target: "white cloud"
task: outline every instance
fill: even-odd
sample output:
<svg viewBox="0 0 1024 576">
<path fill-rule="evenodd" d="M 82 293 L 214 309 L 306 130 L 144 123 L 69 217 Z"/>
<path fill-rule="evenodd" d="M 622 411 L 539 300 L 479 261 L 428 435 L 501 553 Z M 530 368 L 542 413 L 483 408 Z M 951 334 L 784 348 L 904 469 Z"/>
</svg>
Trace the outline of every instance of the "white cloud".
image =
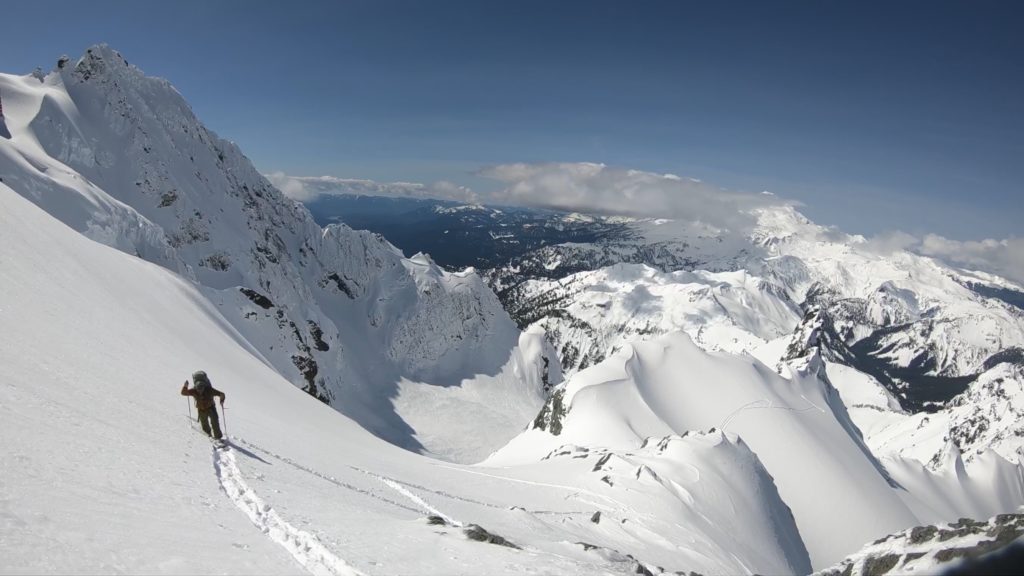
<svg viewBox="0 0 1024 576">
<path fill-rule="evenodd" d="M 715 187 L 692 178 L 612 167 L 595 163 L 550 163 L 536 164 L 516 163 L 491 166 L 478 171 L 477 175 L 498 181 L 504 186 L 495 192 L 480 193 L 448 181 L 427 184 L 408 182 L 380 182 L 331 176 L 297 177 L 278 172 L 264 175 L 287 196 L 300 201 L 309 201 L 323 194 L 356 194 L 377 196 L 438 199 L 467 203 L 484 203 L 540 207 L 584 212 L 673 218 L 696 221 L 743 234 L 754 222 L 751 210 L 772 205 L 795 204 L 766 191 L 756 194 L 738 193 Z M 1024 238 L 1013 237 L 1001 240 L 959 241 L 932 234 L 921 237 L 897 231 L 864 240 L 862 248 L 885 255 L 903 250 L 938 259 L 952 266 L 995 274 L 1024 285 Z M 825 230 L 826 239 L 831 236 L 849 238 L 837 230 Z"/>
<path fill-rule="evenodd" d="M 977 241 L 963 241 L 953 240 L 934 234 L 927 234 L 914 250 L 926 256 L 931 256 L 958 266 L 994 273 L 1024 285 L 1024 238 L 988 239 Z"/>
<path fill-rule="evenodd" d="M 430 197 L 451 200 L 471 204 L 479 202 L 480 199 L 476 193 L 467 187 L 458 185 L 451 182 L 442 180 L 434 183 L 429 188 L 428 192 Z"/>
<path fill-rule="evenodd" d="M 412 182 L 379 182 L 371 180 L 341 178 L 333 176 L 291 176 L 279 171 L 263 175 L 289 198 L 303 202 L 311 201 L 321 195 L 342 194 L 414 198 L 430 198 L 468 203 L 476 202 L 477 198 L 474 192 L 468 188 L 445 181 L 441 181 L 430 185 Z"/>
<path fill-rule="evenodd" d="M 553 163 L 533 164 L 518 163 L 491 166 L 481 170 L 476 174 L 499 182 L 504 186 L 496 191 L 482 193 L 445 181 L 429 184 L 398 182 L 387 183 L 330 176 L 309 177 L 291 176 L 277 171 L 265 176 L 288 196 L 299 201 L 309 201 L 323 194 L 356 194 L 393 197 L 430 198 L 468 203 L 485 203 L 558 209 L 581 212 L 684 219 L 738 232 L 746 231 L 753 224 L 752 209 L 787 202 L 771 194 L 749 194 L 734 192 L 712 186 L 692 178 L 612 167 L 594 163 Z"/>
<path fill-rule="evenodd" d="M 272 184 L 288 197 L 298 201 L 303 202 L 311 200 L 319 194 L 311 188 L 308 188 L 302 179 L 289 177 L 282 172 L 277 172 L 264 175 Z"/>
<path fill-rule="evenodd" d="M 899 251 L 906 251 L 934 258 L 955 267 L 995 274 L 1024 285 L 1024 238 L 988 239 L 977 241 L 963 241 L 950 239 L 932 233 L 921 237 L 898 231 L 879 235 L 868 240 L 863 244 L 864 248 L 883 254 L 887 254 Z"/>
<path fill-rule="evenodd" d="M 880 234 L 866 240 L 862 245 L 864 249 L 881 254 L 886 255 L 899 251 L 910 250 L 920 245 L 920 238 L 910 234 L 900 231 L 897 231 Z"/>
<path fill-rule="evenodd" d="M 619 168 L 593 163 L 558 163 L 530 164 L 519 163 L 493 166 L 480 170 L 477 174 L 506 184 L 505 188 L 489 195 L 489 200 L 504 204 L 533 206 L 577 211 L 686 219 L 734 230 L 744 229 L 752 223 L 750 212 L 754 208 L 785 203 L 772 195 L 737 193 L 712 186 L 695 179 L 683 178 L 673 174 L 663 174 Z"/>
</svg>

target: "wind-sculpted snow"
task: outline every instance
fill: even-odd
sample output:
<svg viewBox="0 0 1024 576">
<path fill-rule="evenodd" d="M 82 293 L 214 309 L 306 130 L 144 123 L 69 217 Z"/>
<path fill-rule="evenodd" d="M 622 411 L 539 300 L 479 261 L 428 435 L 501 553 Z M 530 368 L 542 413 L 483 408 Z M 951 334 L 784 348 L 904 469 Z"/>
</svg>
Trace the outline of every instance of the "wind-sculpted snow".
<svg viewBox="0 0 1024 576">
<path fill-rule="evenodd" d="M 77 61 L 67 61 L 46 76 L 0 76 L 11 139 L 0 142 L 0 167 L 6 184 L 74 229 L 96 240 L 194 279 L 227 320 L 273 368 L 313 396 L 356 419 L 382 437 L 409 448 L 480 460 L 518 432 L 529 420 L 518 407 L 485 435 L 475 439 L 473 450 L 459 448 L 457 436 L 422 438 L 392 404 L 401 386 L 457 386 L 480 375 L 509 382 L 518 380 L 513 371 L 539 375 L 542 356 L 526 358 L 516 351 L 518 332 L 491 292 L 472 271 L 448 275 L 425 258 L 407 260 L 380 236 L 335 225 L 321 230 L 303 206 L 285 197 L 260 174 L 238 148 L 203 127 L 183 98 L 166 80 L 148 77 L 107 46 L 95 46 Z M 542 381 L 529 380 L 522 402 L 533 412 L 542 404 Z M 456 397 L 437 409 L 452 410 L 452 420 L 468 411 Z M 500 394 L 492 410 L 501 412 Z"/>
<path fill-rule="evenodd" d="M 597 366 L 578 373 L 567 381 L 561 401 L 564 407 L 558 435 L 537 428 L 521 436 L 487 462 L 499 462 L 534 457 L 557 444 L 569 443 L 584 446 L 605 446 L 620 450 L 633 450 L 647 438 L 713 429 L 740 435 L 774 479 L 783 500 L 790 506 L 814 566 L 823 568 L 865 542 L 916 523 L 921 519 L 903 498 L 929 500 L 946 496 L 916 487 L 933 481 L 929 472 L 911 480 L 915 481 L 901 486 L 863 443 L 837 392 L 824 380 L 822 359 L 813 355 L 792 369 L 788 380 L 753 359 L 700 350 L 685 334 L 677 333 L 632 346 Z M 1013 480 L 999 505 L 1019 505 L 1024 499 Z M 975 511 L 991 509 L 987 505 L 968 507 Z M 942 514 L 929 514 L 929 521 Z"/>
<path fill-rule="evenodd" d="M 535 461 L 527 469 L 539 474 L 545 472 L 569 483 L 547 487 L 578 492 L 600 511 L 589 519 L 601 529 L 581 543 L 591 547 L 614 548 L 616 538 L 623 533 L 643 543 L 642 558 L 672 571 L 683 567 L 703 573 L 808 573 L 811 563 L 790 509 L 780 497 L 773 479 L 742 440 L 720 432 L 702 433 L 697 432 L 648 438 L 630 448 L 558 444 L 564 438 L 545 438 L 532 430 L 489 459 L 486 464 L 500 466 Z M 684 537 L 679 537 L 681 527 L 688 527 Z M 550 449 L 542 458 L 536 456 Z"/>
</svg>

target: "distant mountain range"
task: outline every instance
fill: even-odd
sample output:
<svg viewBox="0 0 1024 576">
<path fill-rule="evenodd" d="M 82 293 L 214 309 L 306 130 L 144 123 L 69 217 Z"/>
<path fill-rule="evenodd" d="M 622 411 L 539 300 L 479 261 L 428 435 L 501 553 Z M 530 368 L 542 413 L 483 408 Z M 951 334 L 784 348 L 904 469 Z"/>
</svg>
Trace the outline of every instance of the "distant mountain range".
<svg viewBox="0 0 1024 576">
<path fill-rule="evenodd" d="M 814 323 L 814 340 L 830 361 L 854 368 L 879 385 L 908 413 L 945 413 L 954 406 L 962 408 L 973 384 L 994 379 L 985 373 L 1009 371 L 1011 386 L 994 392 L 999 409 L 976 410 L 940 424 L 925 452 L 910 451 L 927 461 L 935 460 L 946 440 L 955 440 L 969 456 L 993 443 L 1008 457 L 1021 449 L 1020 398 L 1011 392 L 1020 386 L 1024 291 L 1011 282 L 977 276 L 907 252 L 875 253 L 862 238 L 835 233 L 813 224 L 789 206 L 759 209 L 757 226 L 746 237 L 679 221 L 587 215 L 546 210 L 463 205 L 447 201 L 326 193 L 308 204 L 319 222 L 341 221 L 379 233 L 407 251 L 430 251 L 441 265 L 456 269 L 469 265 L 479 267 L 519 327 L 539 326 L 558 352 L 566 376 L 606 359 L 631 341 L 682 330 L 708 349 L 753 354 L 770 365 L 806 353 L 808 317 Z M 965 404 L 988 406 L 988 399 Z"/>
</svg>

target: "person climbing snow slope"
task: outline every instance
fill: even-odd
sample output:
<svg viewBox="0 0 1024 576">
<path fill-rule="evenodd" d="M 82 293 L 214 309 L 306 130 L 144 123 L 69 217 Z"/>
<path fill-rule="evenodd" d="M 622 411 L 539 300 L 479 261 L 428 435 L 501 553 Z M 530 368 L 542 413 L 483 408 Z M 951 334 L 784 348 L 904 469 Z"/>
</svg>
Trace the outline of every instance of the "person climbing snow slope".
<svg viewBox="0 0 1024 576">
<path fill-rule="evenodd" d="M 216 441 L 222 438 L 218 414 L 215 405 L 215 397 L 219 397 L 222 408 L 226 395 L 222 392 L 215 389 L 204 371 L 197 371 L 191 376 L 195 387 L 189 388 L 189 380 L 185 381 L 180 393 L 184 396 L 193 396 L 198 413 L 198 419 L 205 433 L 210 437 L 212 428 L 212 436 Z"/>
</svg>

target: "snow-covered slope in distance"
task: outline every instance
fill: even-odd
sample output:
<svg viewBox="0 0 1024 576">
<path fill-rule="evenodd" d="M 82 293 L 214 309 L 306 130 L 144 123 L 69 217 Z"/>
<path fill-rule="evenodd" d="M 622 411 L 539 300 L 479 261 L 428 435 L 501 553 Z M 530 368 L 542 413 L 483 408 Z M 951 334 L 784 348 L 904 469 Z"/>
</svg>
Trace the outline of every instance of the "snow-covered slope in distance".
<svg viewBox="0 0 1024 576">
<path fill-rule="evenodd" d="M 968 379 L 967 389 L 936 409 L 915 412 L 905 409 L 892 389 L 864 370 L 878 374 L 871 356 L 863 356 L 843 341 L 832 318 L 823 306 L 812 305 L 785 345 L 780 367 L 813 352 L 824 357 L 829 378 L 839 391 L 853 419 L 876 455 L 917 459 L 935 470 L 944 464 L 947 445 L 952 444 L 968 463 L 991 449 L 1013 461 L 1019 460 L 1024 450 L 1024 429 L 1019 415 L 1024 411 L 1024 372 L 1018 348 L 1011 348 L 990 357 L 983 365 L 983 372 Z M 943 378 L 917 380 L 916 385 L 920 388 L 943 383 Z"/>
<path fill-rule="evenodd" d="M 974 276 L 950 268 L 933 259 L 902 251 L 880 251 L 863 237 L 846 235 L 813 224 L 791 207 L 763 209 L 752 239 L 766 246 L 775 257 L 764 262 L 778 280 L 800 298 L 810 297 L 815 304 L 826 306 L 836 322 L 840 334 L 851 342 L 860 341 L 874 334 L 872 354 L 897 366 L 909 366 L 915 362 L 921 363 L 924 373 L 943 376 L 961 376 L 975 374 L 984 369 L 983 362 L 994 354 L 1024 343 L 1024 312 L 998 299 L 987 297 L 968 287 Z M 773 266 L 781 260 L 788 263 L 799 262 L 802 266 Z"/>
<path fill-rule="evenodd" d="M 395 444 L 464 460 L 479 460 L 517 433 L 543 402 L 545 345 L 536 336 L 521 336 L 489 289 L 472 270 L 448 275 L 425 257 L 408 259 L 380 237 L 339 225 L 321 229 L 300 204 L 290 201 L 264 179 L 235 145 L 216 136 L 198 121 L 181 95 L 165 80 L 148 77 L 107 46 L 95 46 L 77 62 L 62 59 L 52 74 L 21 76 L 0 75 L 0 88 L 11 138 L 0 138 L 0 170 L 6 184 L 67 224 L 94 239 L 195 279 L 227 320 L 283 376 Z M 394 402 L 399 395 L 436 393 L 435 386 L 469 386 L 480 375 L 490 384 L 474 387 L 473 394 L 450 394 L 446 403 L 433 407 L 442 420 L 482 416 L 471 446 L 464 443 L 464 436 L 439 426 L 423 433 L 409 422 L 424 420 L 411 402 Z M 436 411 L 451 409 L 451 419 Z M 547 375 L 557 383 L 557 369 Z"/>
<path fill-rule="evenodd" d="M 631 340 L 652 338 L 672 330 L 686 330 L 704 349 L 746 352 L 775 367 L 785 357 L 804 357 L 808 338 L 826 324 L 833 337 L 824 351 L 830 362 L 848 365 L 863 374 L 862 381 L 880 384 L 897 403 L 892 414 L 926 412 L 899 426 L 888 426 L 885 442 L 868 441 L 880 456 L 893 454 L 935 461 L 947 440 L 956 441 L 968 461 L 991 447 L 1011 459 L 1021 447 L 1019 390 L 1024 390 L 1024 380 L 1017 377 L 1024 340 L 1024 311 L 978 287 L 980 283 L 996 283 L 1003 291 L 1013 284 L 1001 279 L 955 270 L 932 259 L 901 251 L 882 252 L 867 240 L 813 224 L 791 206 L 779 205 L 755 210 L 756 225 L 750 231 L 707 230 L 698 234 L 685 222 L 645 219 L 623 221 L 628 232 L 587 244 L 558 244 L 529 253 L 486 275 L 519 325 L 543 327 L 558 351 L 567 375 L 606 357 Z M 660 270 L 629 274 L 630 282 L 607 281 L 640 264 Z M 863 410 L 852 410 L 860 426 L 874 429 L 874 416 L 862 422 Z M 861 392 L 847 386 L 844 395 L 877 394 L 873 383 Z M 751 326 L 748 317 L 768 318 L 767 325 Z M 904 434 L 924 421 L 924 434 Z M 732 306 L 719 295 L 732 294 Z"/>
<path fill-rule="evenodd" d="M 691 434 L 617 454 L 580 449 L 522 466 L 487 468 L 448 464 L 396 448 L 287 383 L 260 355 L 192 282 L 157 266 L 90 241 L 0 183 L 0 365 L 0 424 L 3 482 L 0 486 L 0 534 L 4 543 L 3 572 L 290 573 L 304 568 L 315 574 L 629 573 L 692 570 L 704 573 L 806 573 L 808 556 L 786 506 L 757 456 L 732 436 Z M 177 391 L 188 369 L 202 366 L 228 395 L 223 422 L 234 442 L 227 452 L 215 451 L 187 419 L 187 402 Z M 520 549 L 471 540 L 466 534 L 488 539 L 473 523 L 505 538 Z"/>
<path fill-rule="evenodd" d="M 501 237 L 486 245 L 494 252 L 485 275 L 519 325 L 544 330 L 557 351 L 567 375 L 602 360 L 631 340 L 651 338 L 675 330 L 685 330 L 704 349 L 749 353 L 774 367 L 787 356 L 804 357 L 808 338 L 816 333 L 827 341 L 819 347 L 828 360 L 830 375 L 845 369 L 850 385 L 838 386 L 855 420 L 868 434 L 868 443 L 882 455 L 903 455 L 936 465 L 946 441 L 955 441 L 968 461 L 991 447 L 1011 459 L 1022 446 L 1020 391 L 1024 389 L 1020 342 L 1021 313 L 1012 283 L 994 276 L 953 269 L 914 254 L 877 248 L 871 241 L 815 225 L 789 206 L 767 206 L 753 215 L 756 225 L 745 233 L 676 221 L 464 206 L 462 210 L 437 205 L 430 212 L 423 206 L 384 207 L 374 204 L 375 213 L 358 221 L 391 234 L 380 215 L 416 213 L 409 227 L 456 233 L 473 230 L 474 238 Z M 343 206 L 366 215 L 373 211 L 335 195 L 335 218 Z M 442 262 L 464 261 L 478 252 L 444 254 Z M 576 238 L 568 242 L 554 231 L 569 229 Z M 445 213 L 444 218 L 427 219 L 427 212 Z"/>
<path fill-rule="evenodd" d="M 513 309 L 513 313 L 525 323 L 542 328 L 559 353 L 566 376 L 616 353 L 632 340 L 654 337 L 674 331 L 685 331 L 703 348 L 737 353 L 757 351 L 769 342 L 789 335 L 800 316 L 800 311 L 777 286 L 742 270 L 732 272 L 680 271 L 664 273 L 644 264 L 618 264 L 588 272 L 580 272 L 558 280 L 529 280 L 520 286 L 520 292 L 530 294 L 528 309 Z"/>
</svg>

